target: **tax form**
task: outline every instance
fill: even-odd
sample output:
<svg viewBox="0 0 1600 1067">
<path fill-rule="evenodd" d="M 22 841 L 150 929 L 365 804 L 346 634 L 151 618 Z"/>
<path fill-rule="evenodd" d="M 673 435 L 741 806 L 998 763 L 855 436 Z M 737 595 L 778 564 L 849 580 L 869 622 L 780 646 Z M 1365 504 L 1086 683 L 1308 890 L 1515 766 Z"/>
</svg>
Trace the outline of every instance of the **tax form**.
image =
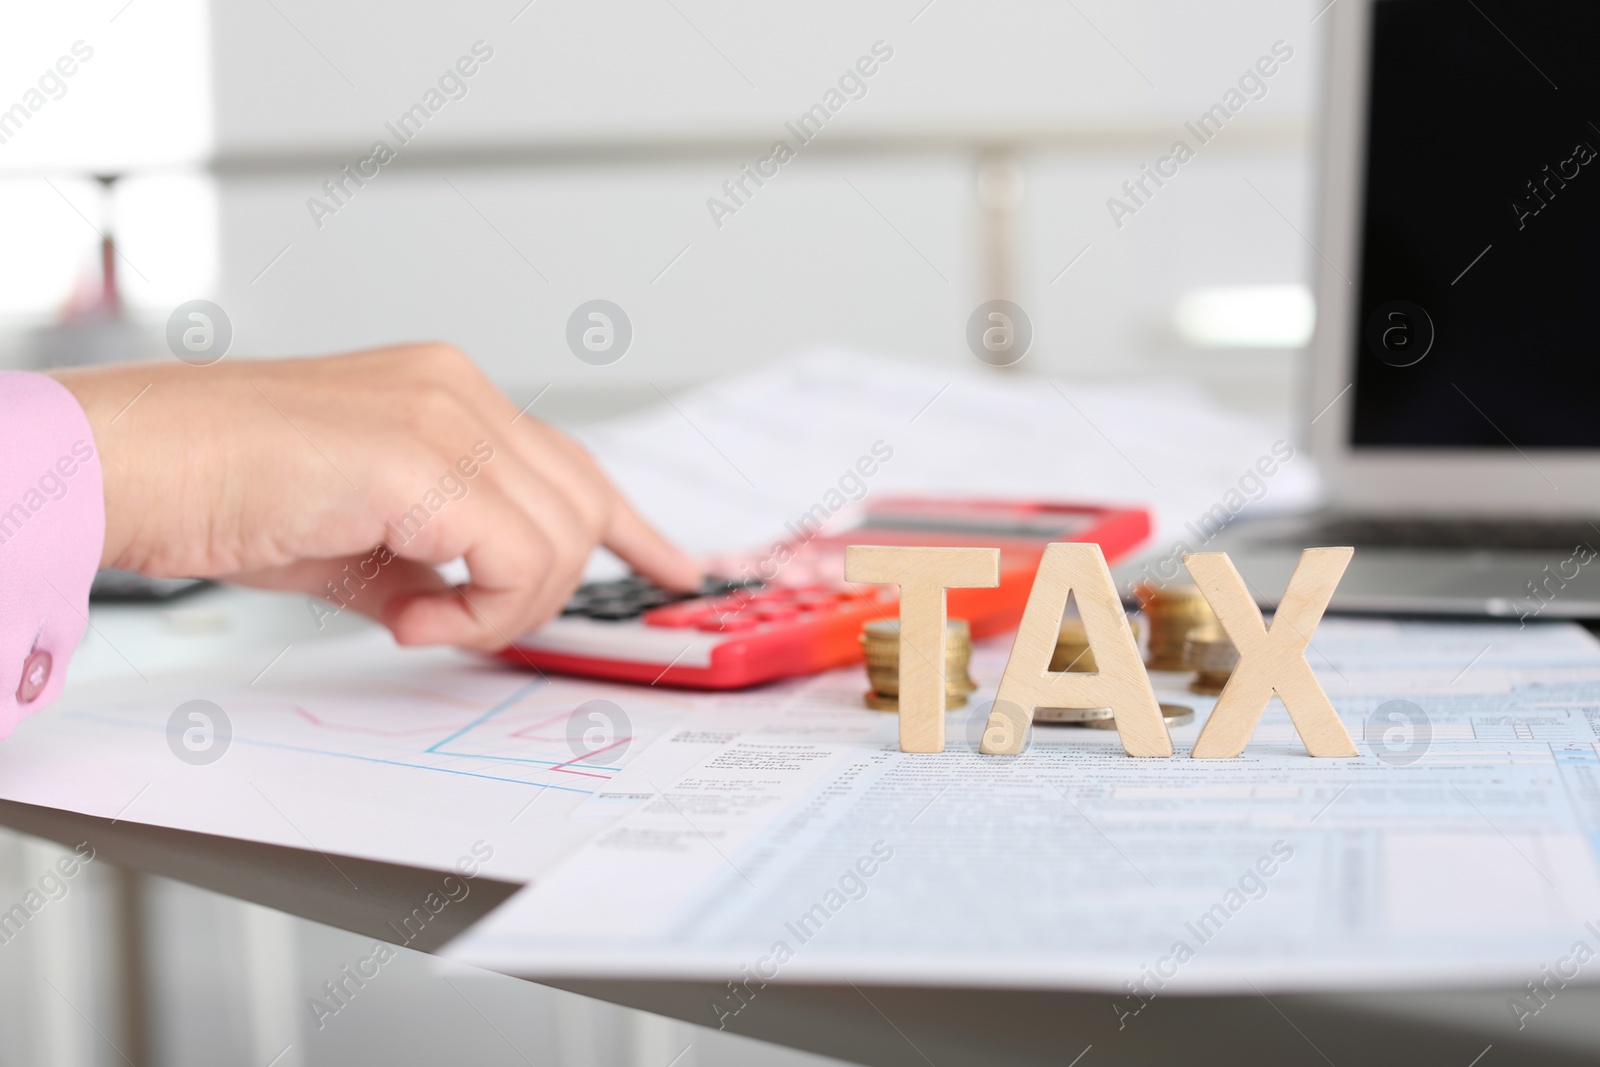
<svg viewBox="0 0 1600 1067">
<path fill-rule="evenodd" d="M 672 751 L 645 774 L 627 768 L 607 786 L 648 798 L 449 947 L 448 956 L 528 977 L 675 977 L 731 981 L 747 991 L 767 981 L 856 981 L 1116 990 L 1131 1011 L 1154 993 L 1525 983 L 1580 941 L 1600 947 L 1600 645 L 1577 626 L 1325 619 L 1307 656 L 1363 755 L 1311 759 L 1275 700 L 1238 760 L 1187 759 L 1213 700 L 1186 691 L 1186 677 L 1155 675 L 1159 698 L 1195 707 L 1196 722 L 1174 729 L 1175 759 L 1136 759 L 1123 754 L 1114 731 L 1038 725 L 1020 757 L 979 756 L 975 748 L 1009 645 L 980 645 L 972 669 L 982 686 L 971 707 L 951 713 L 945 754 L 900 754 L 893 716 L 861 711 L 859 671 L 842 671 L 790 684 L 769 714 L 658 742 Z"/>
</svg>

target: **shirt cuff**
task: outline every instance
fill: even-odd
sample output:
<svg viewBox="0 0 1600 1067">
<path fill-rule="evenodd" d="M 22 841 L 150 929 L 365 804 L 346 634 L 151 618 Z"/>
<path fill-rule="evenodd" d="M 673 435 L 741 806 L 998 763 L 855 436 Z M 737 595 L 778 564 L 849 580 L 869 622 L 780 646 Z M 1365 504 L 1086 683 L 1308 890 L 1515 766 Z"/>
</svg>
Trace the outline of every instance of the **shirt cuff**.
<svg viewBox="0 0 1600 1067">
<path fill-rule="evenodd" d="M 69 662 L 87 627 L 88 593 L 102 554 L 105 524 L 102 466 L 88 420 L 72 394 L 52 378 L 30 373 L 0 371 L 0 739 L 10 734 L 19 720 L 59 697 Z"/>
</svg>

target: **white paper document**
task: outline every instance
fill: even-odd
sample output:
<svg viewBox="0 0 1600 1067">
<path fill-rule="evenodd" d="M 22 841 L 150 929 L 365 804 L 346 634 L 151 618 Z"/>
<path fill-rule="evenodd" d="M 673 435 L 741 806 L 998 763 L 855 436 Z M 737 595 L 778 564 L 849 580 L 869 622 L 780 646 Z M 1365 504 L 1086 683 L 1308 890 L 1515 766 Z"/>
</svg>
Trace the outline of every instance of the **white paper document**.
<svg viewBox="0 0 1600 1067">
<path fill-rule="evenodd" d="M 723 716 L 749 719 L 778 698 L 762 694 L 721 697 L 552 677 L 453 652 L 400 650 L 385 633 L 372 631 L 293 649 L 272 665 L 226 663 L 164 679 L 100 682 L 74 687 L 58 705 L 26 720 L 0 748 L 0 798 L 114 819 L 313 850 L 336 864 L 340 854 L 447 870 L 477 843 L 488 875 L 518 881 L 541 874 L 649 794 L 612 785 L 630 770 L 641 781 L 675 779 L 693 759 L 694 744 L 656 744 L 663 736 L 717 737 Z M 194 719 L 186 709 L 195 700 L 209 702 Z"/>
<path fill-rule="evenodd" d="M 1499 983 L 1520 986 L 1573 954 L 1578 941 L 1600 950 L 1600 645 L 1578 627 L 1324 620 L 1307 655 L 1363 756 L 1311 759 L 1275 701 L 1239 760 L 1186 759 L 1212 701 L 1179 688 L 1187 679 L 1157 675 L 1160 699 L 1193 705 L 1197 721 L 1174 729 L 1175 759 L 1125 757 L 1114 732 L 1039 725 L 1021 757 L 978 756 L 975 746 L 1008 643 L 980 646 L 972 669 L 982 684 L 972 708 L 951 713 L 945 754 L 900 754 L 894 717 L 860 710 L 860 672 L 841 671 L 772 691 L 789 694 L 743 728 L 679 745 L 699 758 L 671 782 L 623 770 L 611 785 L 652 795 L 452 945 L 447 954 L 494 969 L 532 976 L 696 976 L 755 990 L 764 981 L 856 981 L 1103 988 L 1132 998 L 1179 992 Z"/>
<path fill-rule="evenodd" d="M 968 360 L 948 366 L 826 349 L 686 391 L 664 404 L 609 422 L 579 428 L 578 434 L 629 498 L 675 540 L 699 554 L 766 546 L 818 506 L 845 525 L 856 502 L 893 494 L 930 494 L 1120 504 L 1148 508 L 1154 526 L 1148 548 L 1201 540 L 1189 526 L 1194 523 L 1216 532 L 1208 511 L 1224 501 L 1228 513 L 1256 515 L 1311 507 L 1319 485 L 1311 459 L 1287 446 L 1289 428 L 1223 409 L 1197 385 L 1174 381 L 1110 384 L 999 375 Z M 864 480 L 848 473 L 877 444 L 875 473 Z"/>
</svg>

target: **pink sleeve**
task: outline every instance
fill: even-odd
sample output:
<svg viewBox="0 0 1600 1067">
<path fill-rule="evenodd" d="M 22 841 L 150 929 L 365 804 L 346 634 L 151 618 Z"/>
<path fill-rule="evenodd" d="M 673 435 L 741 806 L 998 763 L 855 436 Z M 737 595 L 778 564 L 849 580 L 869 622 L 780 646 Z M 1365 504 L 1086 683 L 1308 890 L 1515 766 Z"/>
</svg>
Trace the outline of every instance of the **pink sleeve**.
<svg viewBox="0 0 1600 1067">
<path fill-rule="evenodd" d="M 88 592 L 101 557 L 104 535 L 103 473 L 88 420 L 70 391 L 49 377 L 19 372 L 0 372 L 0 738 L 9 735 L 21 718 L 54 700 L 62 690 L 68 662 L 86 629 Z"/>
</svg>

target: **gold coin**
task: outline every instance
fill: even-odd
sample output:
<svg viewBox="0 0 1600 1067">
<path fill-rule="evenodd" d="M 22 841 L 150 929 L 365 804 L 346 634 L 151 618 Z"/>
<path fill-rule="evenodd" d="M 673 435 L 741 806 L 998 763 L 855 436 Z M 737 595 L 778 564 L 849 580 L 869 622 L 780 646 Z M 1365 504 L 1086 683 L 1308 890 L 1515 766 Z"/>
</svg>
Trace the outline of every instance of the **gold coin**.
<svg viewBox="0 0 1600 1067">
<path fill-rule="evenodd" d="M 1240 660 L 1237 650 L 1225 636 L 1196 635 L 1190 638 L 1190 653 L 1197 669 L 1211 673 L 1230 673 Z"/>
<path fill-rule="evenodd" d="M 1090 647 L 1085 627 L 1081 618 L 1069 616 L 1062 622 L 1053 654 L 1048 669 L 1054 672 L 1092 673 L 1098 671 L 1097 663 Z M 1139 634 L 1138 620 L 1131 618 L 1127 620 L 1136 641 Z"/>
<path fill-rule="evenodd" d="M 1191 637 L 1189 643 L 1189 659 L 1198 672 L 1197 677 L 1191 682 L 1190 690 L 1203 695 L 1218 695 L 1226 684 L 1239 660 L 1238 652 L 1223 632 L 1219 629 L 1198 632 Z"/>
<path fill-rule="evenodd" d="M 881 641 L 890 644 L 898 644 L 900 624 L 898 619 L 880 619 L 864 623 L 862 631 L 862 643 Z M 970 641 L 970 627 L 965 619 L 947 618 L 946 628 L 950 638 Z"/>
<path fill-rule="evenodd" d="M 865 624 L 860 635 L 860 641 L 872 690 L 872 698 L 884 705 L 876 710 L 897 710 L 900 667 L 899 642 L 899 620 L 882 619 Z M 944 669 L 947 707 L 961 706 L 977 687 L 968 674 L 972 650 L 970 628 L 966 620 L 948 619 L 946 626 L 946 651 Z"/>
<path fill-rule="evenodd" d="M 872 686 L 872 691 L 883 697 L 898 698 L 898 677 L 881 678 L 869 676 L 869 682 Z M 965 696 L 975 691 L 977 687 L 968 679 L 954 678 L 947 682 L 945 689 L 947 700 Z"/>
<path fill-rule="evenodd" d="M 1034 722 L 1082 725 L 1102 719 L 1108 721 L 1114 718 L 1113 708 L 1070 709 L 1041 707 L 1034 710 Z"/>
<path fill-rule="evenodd" d="M 1052 672 L 1096 672 L 1098 668 L 1092 652 L 1087 644 L 1078 645 L 1057 643 L 1048 668 Z"/>
<path fill-rule="evenodd" d="M 1141 587 L 1139 593 L 1150 628 L 1146 654 L 1146 667 L 1151 670 L 1172 671 L 1194 670 L 1195 662 L 1190 640 L 1200 634 L 1209 635 L 1220 632 L 1220 625 L 1209 605 L 1193 586 L 1156 588 Z"/>
<path fill-rule="evenodd" d="M 1101 729 L 1116 729 L 1114 711 L 1108 708 L 1066 709 L 1039 708 L 1034 711 L 1034 722 Z M 1169 727 L 1186 724 L 1194 719 L 1193 709 L 1185 705 L 1159 704 L 1165 725 Z"/>
<path fill-rule="evenodd" d="M 900 659 L 897 649 L 887 651 L 868 648 L 863 650 L 863 660 L 870 666 L 881 666 L 892 669 L 898 666 Z M 946 663 L 967 662 L 971 657 L 971 649 L 951 646 L 946 648 Z"/>
<path fill-rule="evenodd" d="M 1203 599 L 1171 601 L 1154 600 L 1143 607 L 1143 611 L 1147 616 L 1170 617 L 1206 617 L 1212 614 L 1209 603 Z"/>
<path fill-rule="evenodd" d="M 1174 605 L 1204 600 L 1203 594 L 1196 585 L 1189 583 L 1156 584 L 1142 581 L 1135 586 L 1134 592 L 1141 605 L 1147 608 L 1152 604 L 1163 605 Z"/>
<path fill-rule="evenodd" d="M 1169 728 L 1186 724 L 1192 722 L 1194 717 L 1193 709 L 1185 705 L 1169 704 L 1164 703 L 1159 705 L 1161 710 L 1164 722 Z M 1080 725 L 1097 729 L 1116 729 L 1115 718 L 1108 718 L 1084 721 Z"/>
<path fill-rule="evenodd" d="M 873 692 L 864 693 L 864 700 L 867 707 L 872 710 L 890 712 L 898 712 L 898 698 L 894 696 L 888 696 Z M 965 706 L 967 702 L 966 694 L 952 694 L 947 691 L 946 698 L 946 711 L 951 711 Z"/>
<path fill-rule="evenodd" d="M 882 683 L 877 680 L 871 680 L 873 691 L 885 697 L 898 699 L 898 681 Z M 965 696 L 976 690 L 976 685 L 952 683 L 946 686 L 946 691 L 947 700 Z"/>
</svg>

